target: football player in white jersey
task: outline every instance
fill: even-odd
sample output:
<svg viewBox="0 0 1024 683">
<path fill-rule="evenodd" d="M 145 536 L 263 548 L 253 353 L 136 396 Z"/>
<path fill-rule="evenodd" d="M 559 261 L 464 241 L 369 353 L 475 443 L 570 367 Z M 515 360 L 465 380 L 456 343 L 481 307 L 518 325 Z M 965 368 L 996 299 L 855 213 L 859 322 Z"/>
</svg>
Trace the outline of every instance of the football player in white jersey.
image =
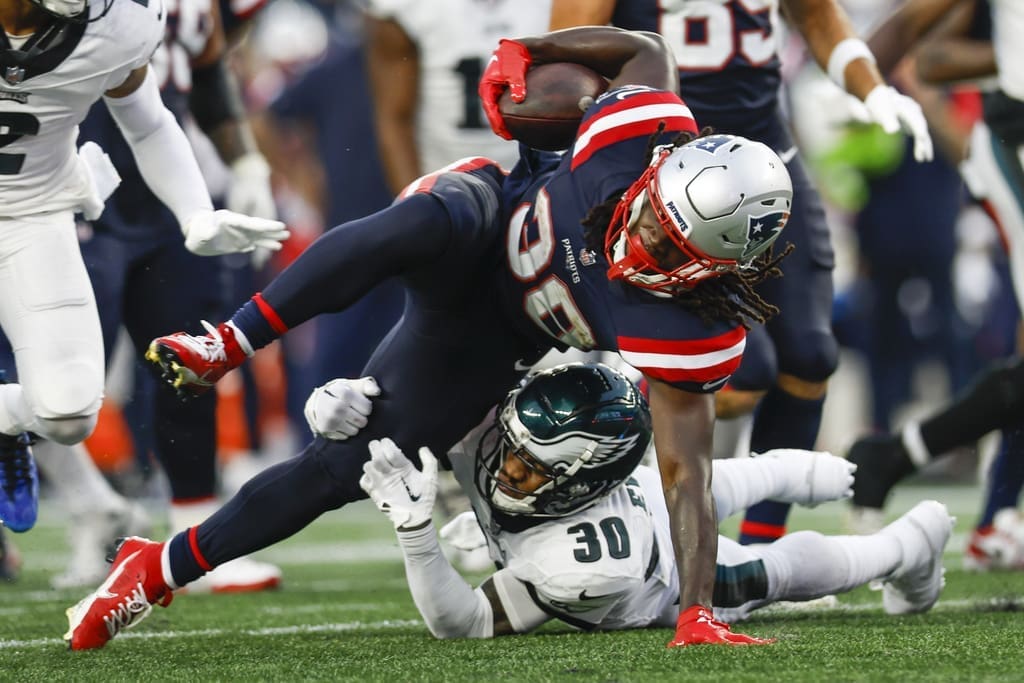
<svg viewBox="0 0 1024 683">
<path fill-rule="evenodd" d="M 982 93 L 983 117 L 973 125 L 961 173 L 970 192 L 996 219 L 1009 256 L 1013 283 L 1018 302 L 1024 301 L 1024 77 L 1019 66 L 1024 62 L 1024 3 L 1012 0 L 912 0 L 900 6 L 875 32 L 870 40 L 883 69 L 892 68 L 915 42 L 918 75 L 927 82 L 940 83 L 972 81 Z M 989 368 L 947 406 L 923 419 L 908 421 L 897 433 L 865 436 L 854 443 L 847 456 L 861 464 L 855 483 L 853 519 L 864 528 L 881 516 L 881 510 L 892 487 L 919 468 L 959 446 L 972 444 L 991 430 L 1002 430 L 1002 445 L 989 470 L 984 505 L 964 552 L 964 566 L 970 569 L 1024 569 L 1024 515 L 1017 509 L 1024 480 L 1024 434 L 1021 430 L 1024 395 L 1018 390 L 1024 381 L 1024 361 L 1018 356 Z"/>
<path fill-rule="evenodd" d="M 0 519 L 13 530 L 25 531 L 34 524 L 37 511 L 35 468 L 24 436 L 27 431 L 61 444 L 77 444 L 93 430 L 102 398 L 104 376 L 102 338 L 94 297 L 79 251 L 73 214 L 80 211 L 89 220 L 97 217 L 120 179 L 98 146 L 88 144 L 76 151 L 77 127 L 93 103 L 102 96 L 132 149 L 147 185 L 173 212 L 181 226 L 188 249 L 203 256 L 251 250 L 260 245 L 275 250 L 288 235 L 282 223 L 215 210 L 184 133 L 164 105 L 147 63 L 164 35 L 165 12 L 161 0 L 110 0 L 93 5 L 84 0 L 0 0 L 0 133 L 0 277 L 6 296 L 0 298 L 0 325 L 14 349 L 20 383 L 0 386 L 0 483 L 6 495 L 0 496 Z"/>
<path fill-rule="evenodd" d="M 518 144 L 493 135 L 486 120 L 476 90 L 495 45 L 503 37 L 535 34 L 547 30 L 551 0 L 520 2 L 513 0 L 436 0 L 426 3 L 415 0 L 371 0 L 367 27 L 369 72 L 374 98 L 379 145 L 389 185 L 396 194 L 425 173 L 467 156 L 487 156 L 508 170 L 518 160 Z"/>
<path fill-rule="evenodd" d="M 583 629 L 619 629 L 677 625 L 679 592 L 669 529 L 669 518 L 657 471 L 638 465 L 652 437 L 647 402 L 623 374 L 605 365 L 574 363 L 536 373 L 510 393 L 502 405 L 447 456 L 458 479 L 471 496 L 475 519 L 458 518 L 453 535 L 484 538 L 499 569 L 474 590 L 454 569 L 443 554 L 431 519 L 438 463 L 428 449 L 420 449 L 421 472 L 388 439 L 373 442 L 360 484 L 395 524 L 413 598 L 431 632 L 438 638 L 495 636 L 527 632 L 554 618 Z M 923 612 L 936 603 L 943 584 L 942 553 L 951 533 L 952 520 L 939 502 L 925 501 L 875 535 L 827 537 L 812 531 L 794 532 L 770 544 L 745 546 L 720 536 L 713 615 L 705 613 L 694 621 L 693 629 L 722 629 L 759 607 L 781 600 L 803 601 L 853 589 L 877 578 L 884 581 L 883 606 L 891 614 Z M 719 520 L 766 498 L 810 505 L 849 496 L 854 467 L 841 458 L 818 452 L 777 450 L 752 458 L 714 461 L 713 494 Z M 335 431 L 352 416 L 346 401 L 362 392 L 344 390 L 336 379 L 332 395 L 350 397 L 331 402 L 323 395 L 315 418 L 318 431 Z"/>
</svg>

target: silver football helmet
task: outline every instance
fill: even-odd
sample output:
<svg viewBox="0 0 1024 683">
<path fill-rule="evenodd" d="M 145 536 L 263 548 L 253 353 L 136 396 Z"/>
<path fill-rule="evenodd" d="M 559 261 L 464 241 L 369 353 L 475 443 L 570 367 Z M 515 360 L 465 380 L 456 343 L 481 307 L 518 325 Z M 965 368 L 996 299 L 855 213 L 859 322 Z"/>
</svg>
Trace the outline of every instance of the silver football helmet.
<svg viewBox="0 0 1024 683">
<path fill-rule="evenodd" d="M 624 279 L 637 287 L 670 293 L 681 287 L 691 287 L 701 280 L 745 267 L 770 247 L 788 221 L 792 200 L 792 184 L 784 162 L 767 145 L 738 136 L 713 135 L 695 139 L 679 147 L 663 146 L 656 149 L 650 165 L 641 177 L 625 192 L 614 213 L 606 239 L 606 255 L 610 264 L 609 279 Z M 681 265 L 666 271 L 647 251 L 638 235 L 630 235 L 629 229 L 639 217 L 645 202 L 649 202 L 659 223 L 686 258 Z"/>
</svg>

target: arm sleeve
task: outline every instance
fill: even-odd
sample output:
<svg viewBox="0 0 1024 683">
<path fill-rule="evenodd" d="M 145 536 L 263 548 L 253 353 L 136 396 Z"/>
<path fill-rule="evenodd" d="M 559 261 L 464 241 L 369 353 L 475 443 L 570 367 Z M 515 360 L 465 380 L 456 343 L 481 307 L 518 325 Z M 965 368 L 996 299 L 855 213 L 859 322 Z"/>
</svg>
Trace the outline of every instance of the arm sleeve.
<svg viewBox="0 0 1024 683">
<path fill-rule="evenodd" d="M 493 611 L 489 600 L 480 589 L 474 590 L 459 574 L 444 555 L 438 542 L 436 528 L 429 524 L 422 529 L 411 531 L 399 531 L 397 535 L 404 557 L 407 579 L 414 602 L 432 634 L 438 638 L 489 638 L 493 636 Z"/>
<path fill-rule="evenodd" d="M 180 225 L 196 211 L 213 209 L 212 201 L 191 147 L 185 134 L 171 113 L 163 104 L 151 68 L 139 88 L 127 96 L 119 98 L 105 97 L 105 103 L 130 146 L 142 177 L 153 192 L 175 215 Z"/>
<path fill-rule="evenodd" d="M 473 589 L 458 573 L 443 554 L 438 542 L 436 531 L 431 524 L 422 529 L 409 532 L 397 532 L 405 560 L 407 579 L 415 603 L 432 634 L 438 638 L 489 638 L 495 636 L 495 623 L 498 619 L 502 623 L 498 635 L 509 632 L 519 633 L 528 632 L 551 618 L 534 603 L 525 585 L 505 569 L 491 576 L 488 583 L 493 584 L 493 590 L 486 592 L 481 588 Z"/>
</svg>

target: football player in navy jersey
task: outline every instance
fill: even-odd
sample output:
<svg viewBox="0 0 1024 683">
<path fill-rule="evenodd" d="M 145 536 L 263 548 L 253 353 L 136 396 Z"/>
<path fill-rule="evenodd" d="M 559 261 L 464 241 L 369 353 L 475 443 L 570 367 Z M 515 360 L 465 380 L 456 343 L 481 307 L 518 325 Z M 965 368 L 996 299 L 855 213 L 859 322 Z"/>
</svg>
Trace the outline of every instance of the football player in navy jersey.
<svg viewBox="0 0 1024 683">
<path fill-rule="evenodd" d="M 785 238 L 797 247 L 782 265 L 787 277 L 764 282 L 757 291 L 782 312 L 763 327 L 753 329 L 744 363 L 730 380 L 731 391 L 718 395 L 719 417 L 733 417 L 756 410 L 750 447 L 755 453 L 785 447 L 813 450 L 818 433 L 827 383 L 838 361 L 838 346 L 831 330 L 833 254 L 823 206 L 800 161 L 779 104 L 780 69 L 774 20 L 780 6 L 791 25 L 803 35 L 814 58 L 840 86 L 863 101 L 869 117 L 892 133 L 902 128 L 913 136 L 917 160 L 931 159 L 932 146 L 920 106 L 885 84 L 866 45 L 855 37 L 845 14 L 834 0 L 553 0 L 551 30 L 586 24 L 610 24 L 627 29 L 657 31 L 671 44 L 679 64 L 679 88 L 699 125 L 764 142 L 785 160 L 795 188 L 793 210 Z M 783 535 L 789 504 L 768 501 L 750 508 L 741 526 L 741 542 L 768 542 Z"/>
<path fill-rule="evenodd" d="M 80 246 L 95 291 L 107 355 L 113 350 L 119 328 L 124 325 L 140 359 L 153 336 L 170 327 L 196 325 L 201 318 L 220 315 L 238 302 L 226 300 L 222 281 L 228 276 L 222 259 L 196 256 L 182 246 L 172 212 L 144 185 L 137 163 L 106 107 L 95 105 L 80 126 L 80 140 L 97 142 L 109 155 L 122 180 Z M 207 133 L 233 174 L 227 195 L 227 209 L 268 218 L 276 218 L 267 164 L 256 148 L 227 58 L 227 47 L 218 5 L 180 0 L 168 6 L 167 32 L 151 61 L 163 103 L 182 124 L 192 116 L 200 129 Z M 182 530 L 206 518 L 217 507 L 216 392 L 186 403 L 158 390 L 146 418 L 152 425 L 154 451 L 168 479 L 171 494 L 170 523 L 172 530 Z M 278 586 L 280 569 L 242 557 L 193 586 L 193 591 L 248 591 Z M 95 568 L 80 567 L 78 584 L 95 583 Z"/>
<path fill-rule="evenodd" d="M 676 66 L 667 42 L 653 34 L 601 26 L 501 41 L 481 81 L 480 94 L 493 129 L 503 129 L 496 101 L 507 87 L 519 100 L 526 96 L 526 72 L 532 62 L 574 61 L 599 71 L 610 80 L 609 90 L 586 111 L 574 144 L 564 155 L 522 148 L 520 161 L 508 175 L 487 158 L 469 158 L 417 180 L 389 208 L 330 230 L 231 318 L 200 337 L 181 332 L 153 340 L 150 350 L 175 388 L 183 394 L 200 394 L 261 347 L 318 313 L 344 309 L 385 276 L 401 275 L 407 289 L 406 311 L 364 368 L 380 395 L 353 426 L 362 430 L 347 441 L 317 438 L 297 457 L 263 471 L 208 520 L 162 544 L 134 537 L 122 543 L 107 581 L 70 610 L 67 637 L 73 649 L 97 648 L 146 615 L 153 604 L 168 605 L 174 591 L 218 565 L 294 534 L 323 513 L 367 496 L 358 484 L 370 440 L 387 436 L 409 453 L 422 445 L 443 453 L 474 426 L 540 356 L 553 347 L 618 351 L 648 378 L 653 425 L 679 575 L 681 612 L 672 646 L 705 643 L 755 644 L 771 642 L 735 633 L 706 616 L 714 584 L 717 535 L 710 489 L 714 390 L 726 382 L 742 358 L 747 324 L 764 322 L 776 311 L 754 292 L 753 285 L 777 271 L 769 249 L 788 218 L 793 191 L 783 162 L 765 145 L 734 136 L 699 137 L 691 114 L 676 93 Z"/>
</svg>

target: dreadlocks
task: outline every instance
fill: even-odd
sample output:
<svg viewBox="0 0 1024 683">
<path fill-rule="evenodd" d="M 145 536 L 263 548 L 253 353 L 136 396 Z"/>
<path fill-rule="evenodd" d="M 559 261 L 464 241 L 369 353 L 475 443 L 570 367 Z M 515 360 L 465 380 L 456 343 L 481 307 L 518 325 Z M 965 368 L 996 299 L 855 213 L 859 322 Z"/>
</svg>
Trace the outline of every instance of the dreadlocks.
<svg viewBox="0 0 1024 683">
<path fill-rule="evenodd" d="M 749 329 L 754 323 L 763 324 L 779 312 L 777 307 L 765 301 L 753 288 L 768 278 L 782 277 L 782 272 L 777 264 L 794 249 L 789 243 L 780 255 L 774 257 L 772 247 L 745 267 L 702 281 L 691 289 L 682 289 L 674 295 L 674 301 L 684 309 L 696 315 L 707 324 L 719 321 L 735 322 Z M 621 197 L 616 195 L 593 207 L 582 221 L 587 248 L 604 254 L 606 235 L 611 226 L 612 217 Z M 712 128 L 705 128 L 696 136 L 688 132 L 679 133 L 670 143 L 675 148 L 701 137 L 713 134 Z M 665 127 L 663 122 L 648 141 L 645 160 L 650 160 Z"/>
</svg>

